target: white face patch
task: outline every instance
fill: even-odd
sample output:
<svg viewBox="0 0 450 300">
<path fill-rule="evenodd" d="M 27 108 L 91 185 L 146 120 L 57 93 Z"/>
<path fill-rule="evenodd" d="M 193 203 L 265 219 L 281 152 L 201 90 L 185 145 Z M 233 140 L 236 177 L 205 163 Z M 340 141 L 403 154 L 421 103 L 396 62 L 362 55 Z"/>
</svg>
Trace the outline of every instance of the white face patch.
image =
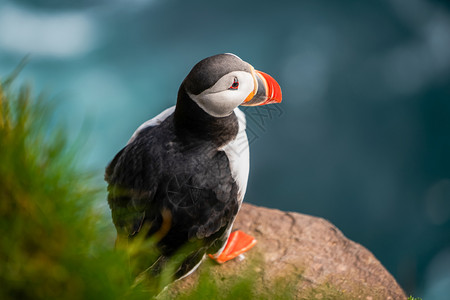
<svg viewBox="0 0 450 300">
<path fill-rule="evenodd" d="M 205 112 L 215 117 L 224 117 L 230 115 L 236 107 L 243 103 L 246 98 L 254 91 L 255 83 L 251 73 L 242 71 L 236 71 L 226 74 L 221 78 L 210 88 L 197 95 L 189 94 L 190 98 L 196 102 Z M 239 84 L 236 89 L 230 89 L 236 80 Z"/>
</svg>

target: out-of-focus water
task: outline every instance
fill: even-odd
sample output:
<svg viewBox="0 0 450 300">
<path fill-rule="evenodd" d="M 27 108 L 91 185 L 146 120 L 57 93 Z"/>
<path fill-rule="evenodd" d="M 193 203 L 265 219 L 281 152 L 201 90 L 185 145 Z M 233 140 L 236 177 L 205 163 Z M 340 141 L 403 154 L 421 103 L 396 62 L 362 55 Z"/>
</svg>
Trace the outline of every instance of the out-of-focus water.
<svg viewBox="0 0 450 300">
<path fill-rule="evenodd" d="M 246 202 L 320 216 L 333 222 L 350 238 L 369 248 L 397 279 L 408 293 L 428 299 L 447 299 L 450 289 L 450 7 L 447 1 L 409 0 L 347 1 L 261 1 L 103 0 L 80 1 L 44 0 L 1 0 L 0 5 L 0 75 L 6 76 L 26 54 L 30 54 L 30 60 L 20 78 L 32 81 L 38 91 L 47 91 L 62 101 L 58 114 L 67 121 L 74 136 L 86 128 L 91 128 L 83 164 L 100 170 L 127 141 L 136 127 L 175 102 L 179 85 L 192 66 L 204 57 L 219 53 L 232 52 L 276 78 L 282 87 L 284 101 L 280 106 L 246 110 L 251 144 L 251 170 Z"/>
</svg>

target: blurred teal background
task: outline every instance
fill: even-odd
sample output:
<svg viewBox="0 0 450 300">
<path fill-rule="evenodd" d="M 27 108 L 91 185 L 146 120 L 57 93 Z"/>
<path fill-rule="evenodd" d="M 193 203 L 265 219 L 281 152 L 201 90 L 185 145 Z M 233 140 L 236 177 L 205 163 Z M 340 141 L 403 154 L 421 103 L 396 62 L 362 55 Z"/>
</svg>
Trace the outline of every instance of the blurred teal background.
<svg viewBox="0 0 450 300">
<path fill-rule="evenodd" d="M 278 80 L 283 90 L 283 103 L 277 107 L 246 109 L 251 145 L 251 170 L 246 201 L 254 204 L 310 214 L 326 218 L 338 226 L 346 236 L 369 248 L 396 278 L 408 294 L 427 299 L 447 299 L 450 292 L 450 5 L 448 1 L 403 0 L 353 1 L 312 0 L 282 1 L 82 0 L 0 0 L 0 75 L 4 76 L 10 73 L 24 56 L 30 53 L 30 59 L 20 78 L 31 81 L 38 91 L 44 91 L 62 101 L 57 112 L 69 125 L 74 137 L 82 131 L 88 138 L 82 164 L 97 169 L 101 179 L 104 167 L 140 124 L 175 103 L 179 85 L 194 64 L 205 57 L 219 53 L 232 52 Z M 107 212 L 106 200 L 99 206 Z"/>
</svg>

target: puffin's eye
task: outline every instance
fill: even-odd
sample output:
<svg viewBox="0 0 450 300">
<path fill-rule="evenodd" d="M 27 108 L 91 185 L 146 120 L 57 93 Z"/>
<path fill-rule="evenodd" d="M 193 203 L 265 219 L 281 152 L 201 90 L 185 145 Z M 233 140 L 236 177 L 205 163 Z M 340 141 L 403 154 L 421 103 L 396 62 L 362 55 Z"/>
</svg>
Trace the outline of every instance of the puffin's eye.
<svg viewBox="0 0 450 300">
<path fill-rule="evenodd" d="M 237 77 L 235 77 L 233 83 L 230 87 L 229 89 L 233 89 L 234 90 L 238 89 L 239 85 L 239 81 L 238 81 Z"/>
</svg>

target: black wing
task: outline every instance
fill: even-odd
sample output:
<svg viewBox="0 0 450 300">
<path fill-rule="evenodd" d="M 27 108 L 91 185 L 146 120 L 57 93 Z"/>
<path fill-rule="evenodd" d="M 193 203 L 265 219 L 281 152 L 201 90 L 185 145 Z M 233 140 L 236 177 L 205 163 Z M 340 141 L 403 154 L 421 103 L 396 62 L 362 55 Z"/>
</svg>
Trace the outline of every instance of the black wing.
<svg viewBox="0 0 450 300">
<path fill-rule="evenodd" d="M 180 243 L 191 241 L 202 240 L 206 246 L 211 247 L 211 243 L 224 236 L 239 208 L 239 204 L 237 200 L 237 186 L 231 175 L 227 155 L 223 152 L 202 147 L 190 153 L 183 152 L 183 165 L 173 167 L 177 170 L 167 174 L 156 194 L 157 199 L 163 201 L 163 207 L 169 211 L 172 217 L 171 228 L 167 235 L 161 240 L 161 244 L 169 253 L 179 247 Z"/>
<path fill-rule="evenodd" d="M 135 235 L 139 232 L 147 217 L 146 216 L 147 207 L 151 204 L 154 197 L 157 186 L 157 179 L 153 178 L 151 168 L 153 164 L 142 156 L 134 155 L 136 149 L 136 145 L 131 144 L 122 149 L 113 159 L 106 169 L 105 175 L 105 179 L 108 183 L 108 202 L 111 210 L 113 222 L 117 230 L 118 238 L 131 237 Z M 142 166 L 148 166 L 147 169 Z M 144 184 L 144 180 L 148 181 Z"/>
</svg>

